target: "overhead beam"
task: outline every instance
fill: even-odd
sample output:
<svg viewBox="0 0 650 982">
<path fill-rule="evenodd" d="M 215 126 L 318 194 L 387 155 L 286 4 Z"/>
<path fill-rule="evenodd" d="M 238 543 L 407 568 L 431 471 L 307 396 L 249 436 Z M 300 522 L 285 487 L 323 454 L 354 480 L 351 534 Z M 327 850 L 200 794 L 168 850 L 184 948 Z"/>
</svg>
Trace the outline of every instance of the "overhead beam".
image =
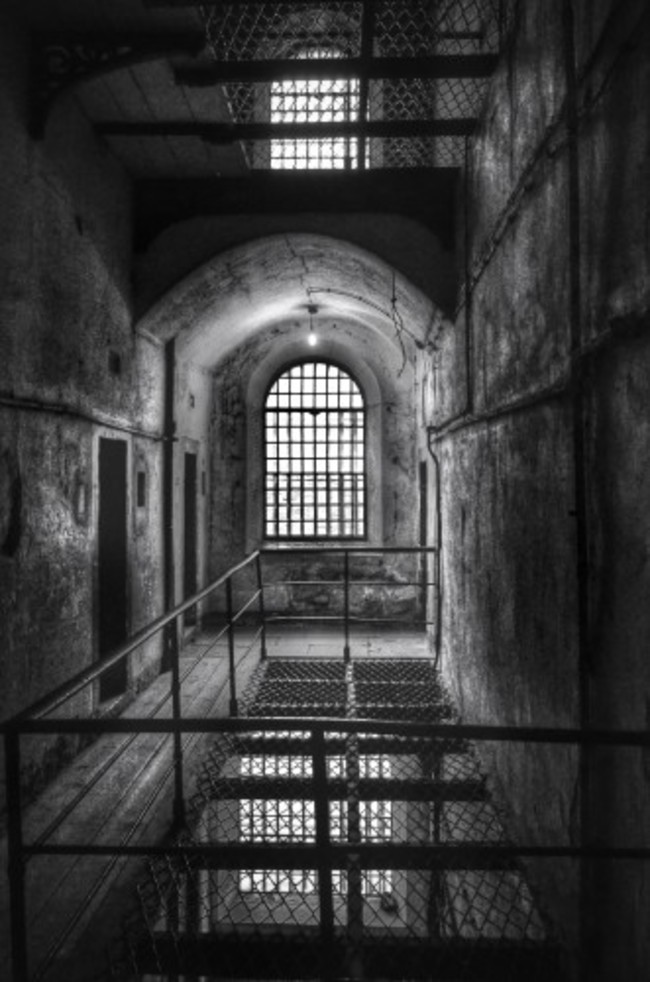
<svg viewBox="0 0 650 982">
<path fill-rule="evenodd" d="M 375 26 L 375 13 L 374 0 L 363 0 L 361 32 L 361 67 L 359 87 L 358 121 L 363 122 L 369 117 L 369 84 L 368 67 L 373 55 L 373 49 Z M 357 150 L 357 167 L 361 170 L 365 169 L 367 156 L 367 143 L 366 136 L 362 133 L 358 141 Z"/>
<path fill-rule="evenodd" d="M 192 930 L 156 931 L 150 936 L 145 933 L 132 952 L 140 975 L 204 977 L 213 977 L 216 964 L 221 978 L 246 980 L 260 977 L 264 966 L 272 967 L 273 977 L 297 981 L 307 978 L 351 979 L 349 946 L 341 935 L 334 938 L 327 953 L 329 971 L 323 975 L 323 951 L 320 941 L 320 924 L 277 924 L 272 932 L 264 932 L 262 925 L 252 922 L 232 927 L 223 915 L 228 926 L 215 926 L 211 931 L 200 933 Z M 512 966 L 516 965 L 518 978 L 536 977 L 553 978 L 561 976 L 561 953 L 558 945 L 550 942 L 485 938 L 444 937 L 440 940 L 410 935 L 399 917 L 394 923 L 400 930 L 364 935 L 362 948 L 363 978 L 396 980 L 430 978 L 463 979 L 469 982 L 512 977 Z"/>
<path fill-rule="evenodd" d="M 228 216 L 250 213 L 269 216 L 276 214 L 303 216 L 313 213 L 317 204 L 319 212 L 332 215 L 387 214 L 400 215 L 428 228 L 438 239 L 445 250 L 453 251 L 455 228 L 455 204 L 457 197 L 457 170 L 452 168 L 381 168 L 362 171 L 302 171 L 260 170 L 236 177 L 177 179 L 150 179 L 137 181 L 135 199 L 135 246 L 141 252 L 165 229 L 177 223 L 201 216 Z"/>
<path fill-rule="evenodd" d="M 143 6 L 147 8 L 154 9 L 179 8 L 228 6 L 228 0 L 142 0 Z M 258 5 L 263 2 L 271 5 L 294 6 L 305 6 L 305 0 L 232 0 L 239 5 Z M 358 4 L 362 0 L 342 0 L 346 2 Z M 320 0 L 316 0 L 317 5 Z"/>
<path fill-rule="evenodd" d="M 423 780 L 394 779 L 380 783 L 375 779 L 360 779 L 355 793 L 362 802 L 376 800 L 380 796 L 382 800 L 407 802 L 454 801 L 480 801 L 486 798 L 485 783 L 479 779 Z M 206 781 L 201 785 L 202 795 L 215 800 L 254 799 L 310 800 L 315 796 L 312 778 L 278 778 L 271 781 L 267 776 L 255 777 L 226 777 Z M 331 800 L 344 800 L 350 791 L 346 780 L 342 778 L 328 781 L 325 796 Z"/>
<path fill-rule="evenodd" d="M 106 121 L 96 124 L 96 132 L 108 136 L 137 137 L 194 137 L 216 144 L 228 144 L 239 141 L 281 139 L 294 139 L 371 138 L 390 138 L 468 136 L 474 132 L 478 121 L 474 118 L 426 120 L 428 119 L 339 122 L 291 123 L 203 123 L 195 121 L 169 121 L 147 122 Z"/>
<path fill-rule="evenodd" d="M 491 76 L 499 59 L 494 55 L 449 56 L 436 55 L 427 57 L 305 59 L 265 59 L 250 61 L 216 62 L 210 65 L 193 65 L 176 68 L 175 75 L 177 83 L 191 87 L 206 87 L 216 84 L 231 82 L 266 82 L 286 80 L 315 80 L 364 78 L 369 79 L 419 79 L 482 78 Z"/>
</svg>

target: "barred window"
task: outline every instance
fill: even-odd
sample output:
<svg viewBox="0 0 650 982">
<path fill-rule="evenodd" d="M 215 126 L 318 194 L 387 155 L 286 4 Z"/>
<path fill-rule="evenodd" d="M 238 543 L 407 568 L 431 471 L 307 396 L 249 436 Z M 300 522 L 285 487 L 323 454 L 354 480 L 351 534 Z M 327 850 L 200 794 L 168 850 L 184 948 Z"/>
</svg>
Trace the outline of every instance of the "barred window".
<svg viewBox="0 0 650 982">
<path fill-rule="evenodd" d="M 285 80 L 272 83 L 270 100 L 270 117 L 272 123 L 326 123 L 349 122 L 357 118 L 359 103 L 359 79 L 334 78 L 326 79 Z M 341 136 L 337 137 L 286 139 L 275 139 L 271 141 L 271 169 L 350 169 L 357 166 L 357 138 Z M 338 52 L 328 49 L 312 48 L 302 54 L 303 58 L 321 58 L 338 57 Z"/>
<path fill-rule="evenodd" d="M 308 799 L 265 799 L 241 799 L 239 807 L 240 839 L 245 842 L 288 843 L 316 843 L 315 801 Z M 239 872 L 239 888 L 242 893 L 309 894 L 316 892 L 316 870 L 244 869 Z M 243 776 L 268 777 L 311 777 L 313 772 L 311 758 L 306 756 L 275 755 L 242 755 L 239 769 Z M 378 800 L 359 802 L 359 832 L 363 842 L 386 842 L 392 840 L 392 802 Z M 345 842 L 347 838 L 348 801 L 332 799 L 329 803 L 329 833 L 332 842 Z M 361 885 L 363 896 L 376 895 L 391 891 L 393 876 L 390 870 L 367 870 L 362 873 Z M 359 770 L 363 777 L 384 778 L 391 776 L 390 759 L 380 755 L 362 755 L 359 759 Z M 332 889 L 335 894 L 346 894 L 348 885 L 347 871 L 339 869 L 332 869 Z M 339 778 L 345 775 L 344 757 L 328 757 L 328 777 Z"/>
<path fill-rule="evenodd" d="M 334 364 L 323 361 L 305 361 L 285 371 L 271 386 L 265 402 L 265 537 L 274 539 L 364 538 L 366 531 L 365 408 L 361 391 L 351 376 Z"/>
<path fill-rule="evenodd" d="M 315 820 L 314 801 L 299 799 L 282 800 L 278 799 L 241 799 L 240 804 L 240 834 L 242 841 L 250 842 L 297 843 L 313 843 L 315 839 Z"/>
</svg>

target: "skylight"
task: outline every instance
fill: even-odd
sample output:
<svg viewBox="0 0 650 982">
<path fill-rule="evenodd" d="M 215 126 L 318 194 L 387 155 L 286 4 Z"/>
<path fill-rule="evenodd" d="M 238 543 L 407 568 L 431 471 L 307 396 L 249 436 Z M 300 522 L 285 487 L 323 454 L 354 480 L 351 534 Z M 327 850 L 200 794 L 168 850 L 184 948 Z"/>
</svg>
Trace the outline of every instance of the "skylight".
<svg viewBox="0 0 650 982">
<path fill-rule="evenodd" d="M 342 123 L 354 121 L 358 117 L 359 105 L 359 84 L 357 79 L 342 78 L 324 79 L 284 80 L 271 83 L 270 116 L 272 123 Z M 271 169 L 354 169 L 357 165 L 358 143 L 357 138 L 339 136 L 333 137 L 298 139 L 275 139 L 271 141 Z M 304 58 L 326 58 L 337 57 L 333 51 L 313 48 L 300 56 Z"/>
</svg>

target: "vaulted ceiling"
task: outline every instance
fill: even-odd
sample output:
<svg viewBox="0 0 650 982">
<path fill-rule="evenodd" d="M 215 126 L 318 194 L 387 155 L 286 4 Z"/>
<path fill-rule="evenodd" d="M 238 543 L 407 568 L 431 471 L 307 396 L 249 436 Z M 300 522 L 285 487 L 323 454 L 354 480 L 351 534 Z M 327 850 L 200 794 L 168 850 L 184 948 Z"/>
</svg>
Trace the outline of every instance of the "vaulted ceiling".
<svg viewBox="0 0 650 982">
<path fill-rule="evenodd" d="M 205 216 L 327 213 L 389 215 L 418 221 L 449 252 L 454 236 L 455 179 L 476 126 L 491 76 L 511 25 L 515 0 L 235 0 L 26 0 L 19 6 L 33 36 L 32 132 L 42 140 L 60 109 L 74 100 L 134 181 L 136 248 L 142 251 L 166 228 Z M 272 86 L 287 80 L 349 85 L 354 98 L 344 115 L 271 119 Z M 349 149 L 340 170 L 275 170 L 271 163 L 273 146 L 280 140 L 342 140 Z M 356 311 L 345 282 L 337 299 L 320 297 L 320 312 L 333 319 L 379 317 L 383 330 L 393 333 L 391 272 L 388 266 L 371 291 L 361 276 L 365 313 Z M 272 306 L 275 320 L 295 317 L 309 299 L 297 270 L 294 282 L 271 305 L 265 293 L 278 287 L 263 283 L 250 322 L 257 329 L 262 305 L 266 324 Z M 427 302 L 415 315 L 418 336 L 426 337 L 436 314 Z M 215 310 L 197 316 L 196 323 L 217 323 Z M 339 256 L 343 281 L 353 259 Z M 406 268 L 385 250 L 384 256 L 394 268 Z M 434 290 L 426 290 L 440 310 L 441 299 Z M 174 309 L 178 297 L 167 297 Z"/>
</svg>

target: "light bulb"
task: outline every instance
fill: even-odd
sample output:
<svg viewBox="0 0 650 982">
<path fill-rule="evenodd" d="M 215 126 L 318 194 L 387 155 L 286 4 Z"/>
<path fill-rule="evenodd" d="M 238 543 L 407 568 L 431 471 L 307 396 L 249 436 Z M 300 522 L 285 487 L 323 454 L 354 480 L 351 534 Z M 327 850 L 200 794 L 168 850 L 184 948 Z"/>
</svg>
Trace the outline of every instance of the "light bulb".
<svg viewBox="0 0 650 982">
<path fill-rule="evenodd" d="M 307 309 L 309 317 L 309 322 L 308 345 L 311 347 L 315 347 L 319 341 L 314 331 L 313 317 L 317 310 L 317 306 L 312 304 L 308 304 Z"/>
</svg>

